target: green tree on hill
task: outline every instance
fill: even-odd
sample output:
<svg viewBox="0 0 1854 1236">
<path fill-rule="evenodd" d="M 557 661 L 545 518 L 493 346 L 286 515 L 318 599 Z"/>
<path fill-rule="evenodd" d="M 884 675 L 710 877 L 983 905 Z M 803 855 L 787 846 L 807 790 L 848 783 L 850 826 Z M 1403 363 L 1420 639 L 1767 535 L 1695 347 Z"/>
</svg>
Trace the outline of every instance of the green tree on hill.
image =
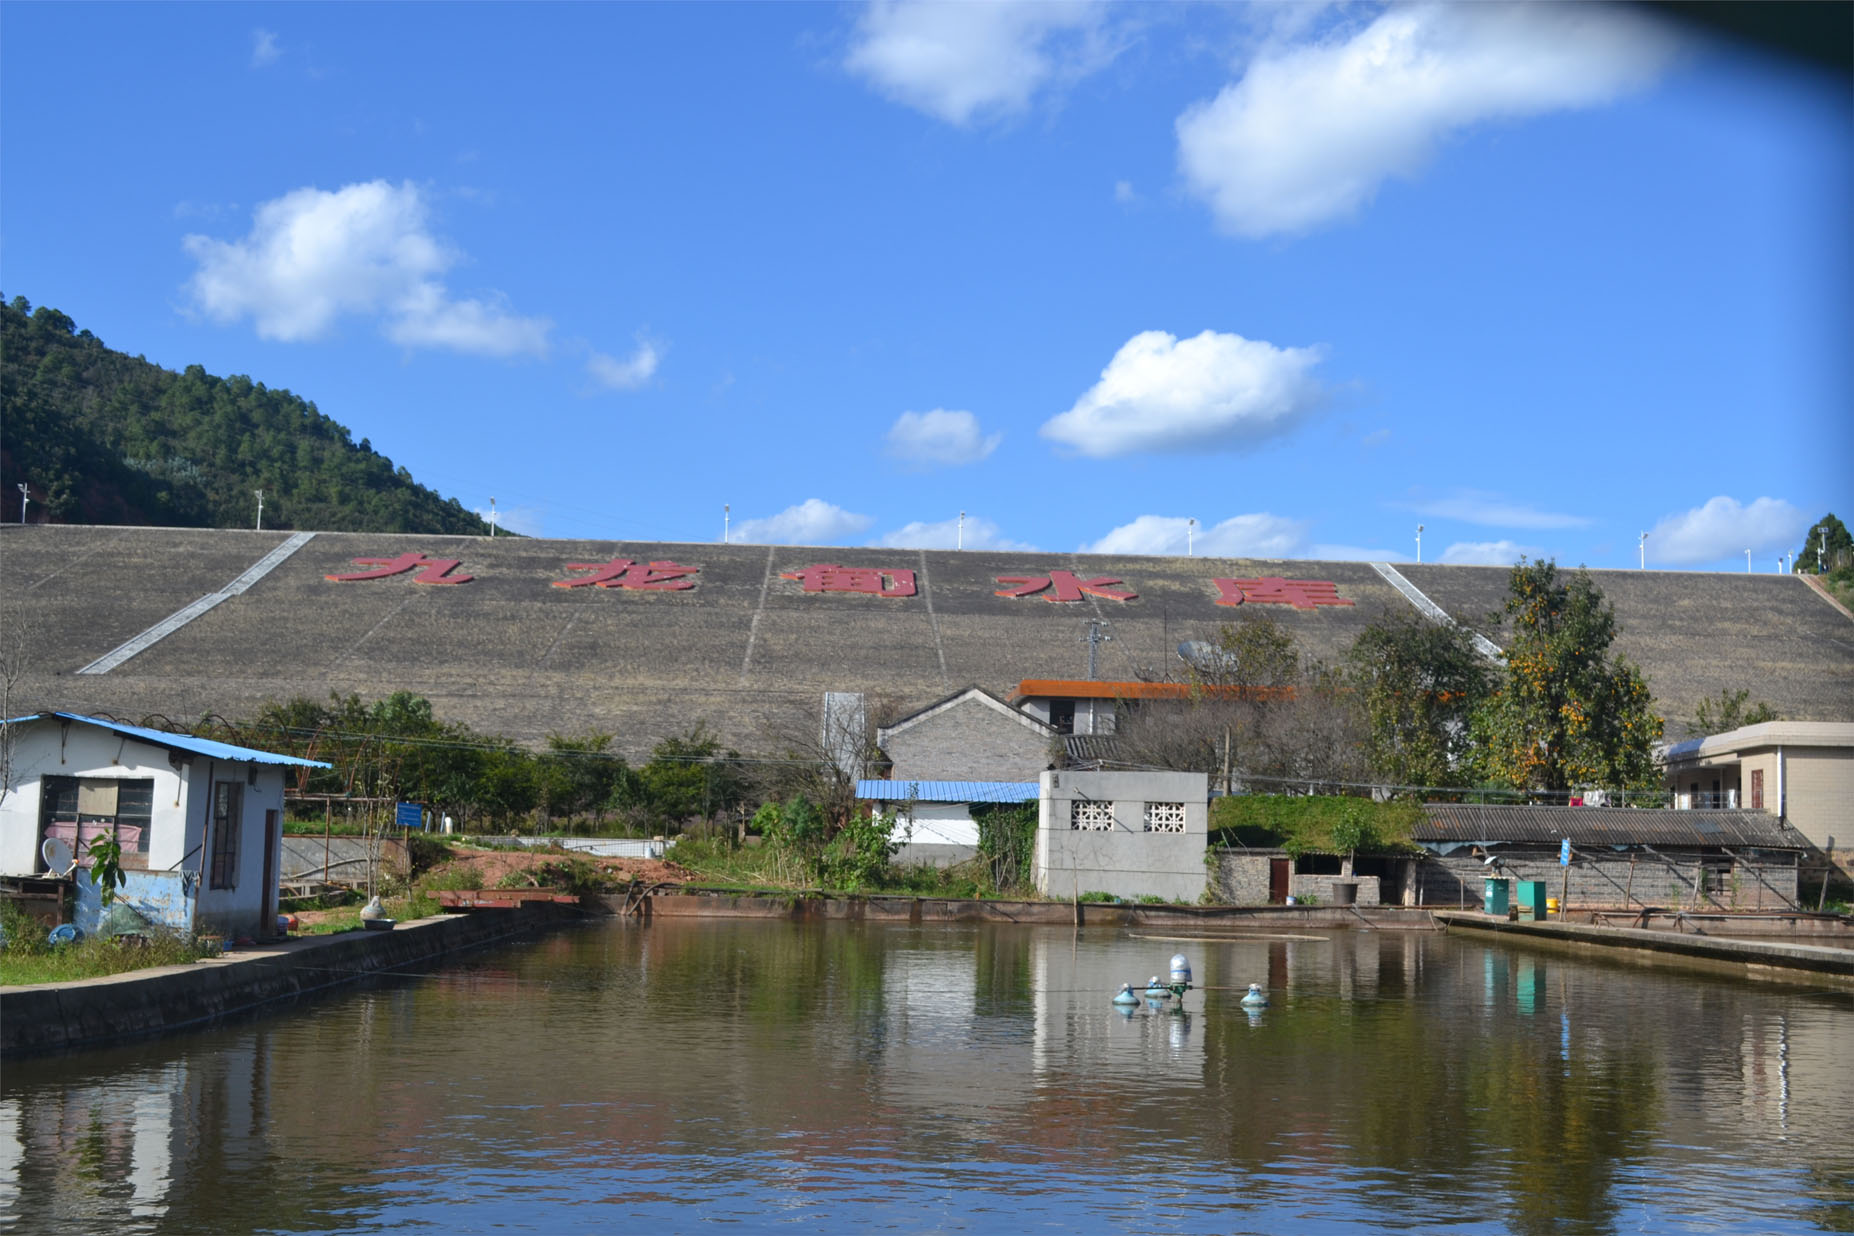
<svg viewBox="0 0 1854 1236">
<path fill-rule="evenodd" d="M 1510 626 L 1506 669 L 1493 693 L 1475 714 L 1473 728 L 1479 770 L 1488 780 L 1527 790 L 1562 791 L 1581 787 L 1646 788 L 1659 783 L 1652 747 L 1662 736 L 1665 722 L 1653 710 L 1648 684 L 1634 665 L 1609 654 L 1618 629 L 1613 609 L 1586 572 L 1563 576 L 1552 561 L 1522 561 L 1513 567 L 1502 618 Z"/>
<path fill-rule="evenodd" d="M 0 487 L 12 519 L 18 518 L 18 483 L 31 486 L 30 516 L 36 521 L 207 527 L 251 527 L 255 516 L 255 490 L 264 490 L 264 527 L 472 535 L 487 534 L 488 525 L 457 502 L 415 483 L 409 474 L 293 393 L 268 388 L 246 376 L 214 377 L 195 364 L 180 374 L 110 349 L 64 313 L 17 298 L 0 306 Z"/>
<path fill-rule="evenodd" d="M 1810 529 L 1795 560 L 1797 569 L 1804 572 L 1827 574 L 1854 567 L 1854 537 L 1842 521 L 1829 512 Z"/>
<path fill-rule="evenodd" d="M 1475 648 L 1472 633 L 1460 625 L 1439 623 L 1413 614 L 1378 619 L 1359 635 L 1348 655 L 1349 680 L 1358 694 L 1366 718 L 1368 754 L 1374 773 L 1396 784 L 1437 787 L 1467 784 L 1471 720 L 1494 684 L 1494 669 Z"/>
</svg>

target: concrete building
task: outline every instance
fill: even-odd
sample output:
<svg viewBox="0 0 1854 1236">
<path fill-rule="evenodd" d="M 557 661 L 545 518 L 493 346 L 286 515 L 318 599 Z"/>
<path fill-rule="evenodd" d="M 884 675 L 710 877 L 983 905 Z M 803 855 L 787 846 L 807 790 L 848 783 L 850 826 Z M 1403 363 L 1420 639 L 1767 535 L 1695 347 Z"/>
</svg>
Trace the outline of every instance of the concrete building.
<svg viewBox="0 0 1854 1236">
<path fill-rule="evenodd" d="M 101 908 L 97 890 L 88 877 L 85 849 L 94 838 L 112 834 L 120 844 L 126 881 L 117 898 L 153 924 L 184 932 L 213 932 L 232 938 L 274 936 L 280 862 L 285 766 L 328 768 L 328 764 L 76 714 L 59 712 L 30 715 L 5 722 L 11 749 L 10 782 L 0 797 L 0 878 L 47 875 L 43 846 L 50 837 L 64 841 L 81 861 L 75 879 L 77 926 L 94 931 Z"/>
<path fill-rule="evenodd" d="M 1031 782 L 1054 761 L 1057 731 L 1041 718 L 1012 706 L 975 685 L 950 696 L 877 731 L 877 744 L 890 762 L 890 781 Z"/>
<path fill-rule="evenodd" d="M 1677 808 L 1687 810 L 1738 808 L 1766 811 L 1793 826 L 1818 852 L 1849 874 L 1854 830 L 1854 722 L 1771 721 L 1676 744 L 1665 752 L 1665 778 Z"/>
<path fill-rule="evenodd" d="M 1036 888 L 1052 897 L 1102 891 L 1124 899 L 1152 896 L 1175 901 L 1197 901 L 1206 889 L 1205 856 L 1208 832 L 1208 776 L 1198 772 L 1087 772 L 1046 770 L 1040 778 L 1039 820 L 1033 869 Z"/>
<path fill-rule="evenodd" d="M 1037 800 L 1039 789 L 1037 782 L 863 780 L 857 783 L 857 798 L 871 803 L 878 812 L 893 812 L 898 818 L 894 836 L 900 843 L 894 862 L 903 865 L 952 866 L 977 856 L 980 837 L 972 807 L 982 804 L 1015 805 Z"/>
</svg>

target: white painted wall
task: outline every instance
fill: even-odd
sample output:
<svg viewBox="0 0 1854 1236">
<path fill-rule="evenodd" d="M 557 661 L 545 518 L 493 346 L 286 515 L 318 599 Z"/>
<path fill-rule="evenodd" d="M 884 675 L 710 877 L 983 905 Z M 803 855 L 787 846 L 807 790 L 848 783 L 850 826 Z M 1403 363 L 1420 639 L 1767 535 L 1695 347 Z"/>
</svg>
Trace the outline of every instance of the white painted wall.
<svg viewBox="0 0 1854 1236">
<path fill-rule="evenodd" d="M 1055 896 L 1101 891 L 1125 898 L 1153 896 L 1182 901 L 1196 900 L 1206 888 L 1207 804 L 1208 777 L 1201 773 L 1145 772 L 1081 772 L 1069 770 L 1043 773 L 1033 876 L 1040 891 Z M 1145 807 L 1148 802 L 1184 803 L 1185 827 L 1183 832 L 1145 832 Z M 1072 806 L 1077 800 L 1112 804 L 1112 827 L 1103 831 L 1079 830 L 1071 826 Z"/>
</svg>

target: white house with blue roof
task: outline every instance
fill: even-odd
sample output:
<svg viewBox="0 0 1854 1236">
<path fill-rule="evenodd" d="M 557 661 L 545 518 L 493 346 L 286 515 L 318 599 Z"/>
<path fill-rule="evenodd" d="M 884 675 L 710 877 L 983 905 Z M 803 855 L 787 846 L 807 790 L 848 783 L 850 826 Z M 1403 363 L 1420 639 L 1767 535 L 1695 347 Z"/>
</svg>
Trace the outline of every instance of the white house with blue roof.
<svg viewBox="0 0 1854 1236">
<path fill-rule="evenodd" d="M 899 780 L 861 780 L 857 782 L 857 798 L 872 803 L 876 810 L 896 815 L 895 841 L 901 843 L 894 859 L 904 865 L 951 866 L 977 856 L 980 833 L 971 808 L 976 804 L 1008 805 L 1037 802 L 1039 790 L 1038 782 Z"/>
<path fill-rule="evenodd" d="M 275 935 L 286 767 L 328 768 L 328 764 L 74 713 L 48 712 L 5 721 L 11 751 L 7 782 L 0 791 L 0 877 L 62 876 L 46 869 L 45 841 L 60 839 L 76 857 L 76 925 L 94 931 L 100 915 L 100 899 L 86 872 L 88 844 L 98 836 L 113 835 L 120 845 L 126 881 L 117 898 L 151 923 L 180 931 L 262 939 Z"/>
</svg>

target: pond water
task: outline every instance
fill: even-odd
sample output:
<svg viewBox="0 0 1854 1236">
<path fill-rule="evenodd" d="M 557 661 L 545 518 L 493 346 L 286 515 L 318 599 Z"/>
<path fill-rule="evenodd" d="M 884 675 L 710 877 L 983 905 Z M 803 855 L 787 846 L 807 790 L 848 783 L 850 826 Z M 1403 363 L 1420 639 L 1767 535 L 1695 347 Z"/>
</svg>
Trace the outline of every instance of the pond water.
<svg viewBox="0 0 1854 1236">
<path fill-rule="evenodd" d="M 1850 993 L 1656 971 L 1432 933 L 1356 931 L 1206 941 L 1101 929 L 684 921 L 644 926 L 594 925 L 480 953 L 211 1030 L 128 1048 L 12 1064 L 0 1081 L 0 1228 L 24 1232 L 611 1232 L 656 1222 L 662 1231 L 897 1231 L 1735 1233 L 1854 1230 L 1854 1005 Z M 1174 950 L 1189 956 L 1200 984 L 1181 1015 L 1145 1006 L 1126 1016 L 1109 1003 L 1120 983 L 1162 974 Z M 1250 1016 L 1234 990 L 1254 980 L 1271 990 L 1272 1006 Z"/>
</svg>

